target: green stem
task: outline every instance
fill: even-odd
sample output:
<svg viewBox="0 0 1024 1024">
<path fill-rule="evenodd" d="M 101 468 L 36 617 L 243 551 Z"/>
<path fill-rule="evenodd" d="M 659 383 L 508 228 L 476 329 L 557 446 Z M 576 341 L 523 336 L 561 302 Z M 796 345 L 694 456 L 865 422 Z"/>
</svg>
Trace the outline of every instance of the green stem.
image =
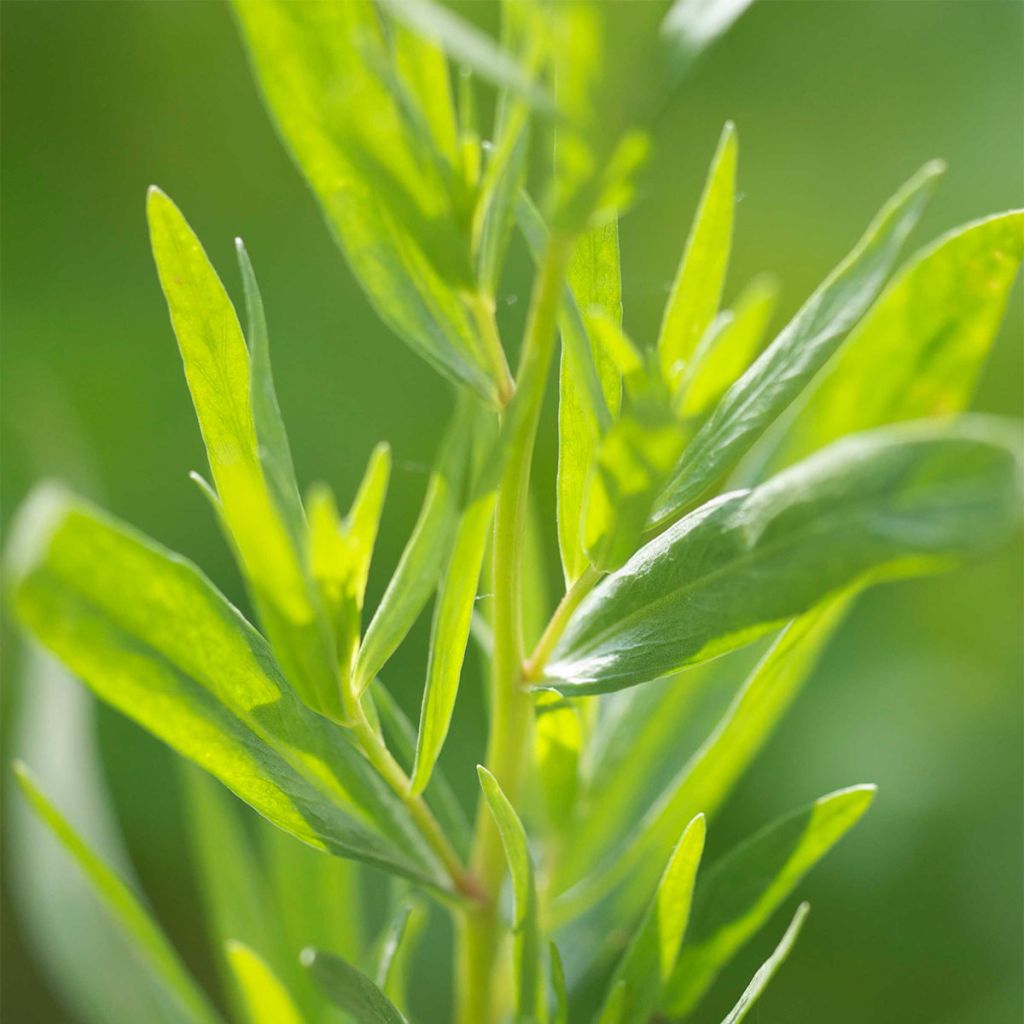
<svg viewBox="0 0 1024 1024">
<path fill-rule="evenodd" d="M 580 576 L 564 594 L 530 656 L 524 666 L 524 679 L 528 682 L 535 682 L 540 678 L 552 651 L 563 633 L 571 615 L 600 579 L 602 573 L 594 567 L 589 565 Z"/>
<path fill-rule="evenodd" d="M 361 701 L 352 692 L 346 692 L 343 697 L 349 725 L 363 753 L 390 788 L 400 797 L 425 841 L 440 859 L 448 873 L 455 892 L 470 900 L 478 901 L 482 898 L 479 886 L 462 864 L 456 851 L 422 796 L 412 796 L 409 792 L 409 778 L 368 720 Z"/>
<path fill-rule="evenodd" d="M 528 742 L 532 720 L 532 698 L 523 688 L 522 609 L 522 569 L 529 482 L 533 449 L 556 338 L 556 326 L 569 245 L 562 237 L 551 236 L 536 282 L 522 348 L 516 396 L 507 413 L 514 425 L 496 503 L 493 550 L 494 624 L 493 682 L 486 764 L 514 806 L 520 801 L 526 769 Z M 498 897 L 507 867 L 500 836 L 486 807 L 479 806 L 471 859 L 472 874 L 482 887 L 484 901 L 464 910 L 458 923 L 456 973 L 458 1024 L 477 1024 L 500 1019 L 495 998 L 495 967 L 503 934 L 498 914 Z"/>
</svg>

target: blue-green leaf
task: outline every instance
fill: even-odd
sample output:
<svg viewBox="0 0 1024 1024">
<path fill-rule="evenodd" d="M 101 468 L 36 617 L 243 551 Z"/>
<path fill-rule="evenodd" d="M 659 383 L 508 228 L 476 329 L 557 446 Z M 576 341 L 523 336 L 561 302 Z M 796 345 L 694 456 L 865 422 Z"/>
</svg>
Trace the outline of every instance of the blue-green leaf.
<svg viewBox="0 0 1024 1024">
<path fill-rule="evenodd" d="M 739 380 L 731 386 L 701 429 L 687 447 L 672 478 L 652 513 L 652 524 L 663 524 L 673 520 L 723 476 L 809 383 L 878 294 L 891 271 L 903 243 L 918 220 L 943 167 L 930 163 L 905 185 L 880 212 L 860 242 L 808 300 L 792 320 Z"/>
<path fill-rule="evenodd" d="M 927 571 L 954 557 L 991 548 L 1014 529 L 1021 517 L 1020 454 L 1016 428 L 1002 421 L 975 416 L 952 426 L 918 423 L 882 429 L 844 439 L 750 491 L 729 493 L 688 515 L 639 551 L 623 568 L 603 579 L 577 609 L 553 652 L 540 683 L 568 695 L 611 691 L 657 678 L 739 647 L 876 571 Z"/>
</svg>

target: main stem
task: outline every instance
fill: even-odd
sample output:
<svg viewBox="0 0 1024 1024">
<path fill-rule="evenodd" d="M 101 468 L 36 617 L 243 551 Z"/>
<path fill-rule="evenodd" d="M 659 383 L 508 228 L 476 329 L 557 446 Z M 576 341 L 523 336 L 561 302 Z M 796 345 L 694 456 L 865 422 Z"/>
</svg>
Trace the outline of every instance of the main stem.
<svg viewBox="0 0 1024 1024">
<path fill-rule="evenodd" d="M 522 568 L 530 473 L 534 444 L 555 343 L 557 319 L 568 251 L 567 240 L 553 235 L 549 241 L 534 289 L 517 375 L 516 397 L 507 413 L 514 427 L 497 496 L 493 548 L 493 681 L 486 763 L 514 807 L 520 802 L 527 762 L 527 747 L 532 721 L 532 699 L 523 686 L 522 607 Z M 495 966 L 503 935 L 498 913 L 498 898 L 507 867 L 500 836 L 489 812 L 482 802 L 477 815 L 471 859 L 471 873 L 485 895 L 483 901 L 462 911 L 458 922 L 456 972 L 456 1018 L 459 1024 L 482 1024 L 499 1019 L 496 1003 Z"/>
</svg>

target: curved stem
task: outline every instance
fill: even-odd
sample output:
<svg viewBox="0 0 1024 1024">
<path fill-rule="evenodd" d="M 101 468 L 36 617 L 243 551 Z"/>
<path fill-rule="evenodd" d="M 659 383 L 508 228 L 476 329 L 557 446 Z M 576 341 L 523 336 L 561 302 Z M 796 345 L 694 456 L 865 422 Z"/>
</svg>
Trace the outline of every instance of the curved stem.
<svg viewBox="0 0 1024 1024">
<path fill-rule="evenodd" d="M 522 350 L 515 398 L 507 413 L 514 427 L 497 496 L 493 545 L 494 627 L 493 681 L 486 764 L 514 806 L 520 801 L 527 764 L 527 748 L 532 720 L 532 697 L 522 688 L 522 568 L 529 483 L 534 443 L 555 343 L 557 318 L 569 246 L 565 238 L 551 236 L 535 285 Z M 458 923 L 457 978 L 457 1020 L 462 1024 L 472 1024 L 499 1019 L 495 1004 L 495 966 L 503 934 L 496 904 L 507 866 L 499 833 L 485 806 L 478 809 L 470 867 L 485 893 L 485 902 L 465 909 Z"/>
</svg>

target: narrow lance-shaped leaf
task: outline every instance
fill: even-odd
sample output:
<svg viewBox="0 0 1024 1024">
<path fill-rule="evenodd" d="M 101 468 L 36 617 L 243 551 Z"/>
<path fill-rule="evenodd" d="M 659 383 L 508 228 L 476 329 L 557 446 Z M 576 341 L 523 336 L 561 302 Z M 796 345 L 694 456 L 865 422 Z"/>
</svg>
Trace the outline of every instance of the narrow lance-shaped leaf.
<svg viewBox="0 0 1024 1024">
<path fill-rule="evenodd" d="M 514 970 L 516 994 L 516 1020 L 525 1023 L 538 1019 L 540 1001 L 543 997 L 542 978 L 539 959 L 540 955 L 539 928 L 535 877 L 526 834 L 520 819 L 492 774 L 482 766 L 477 767 L 481 788 L 502 840 L 513 886 L 515 909 L 514 927 L 515 943 Z"/>
<path fill-rule="evenodd" d="M 738 143 L 734 126 L 730 121 L 725 126 L 710 168 L 705 186 L 664 313 L 657 344 L 662 373 L 666 382 L 673 382 L 692 359 L 702 338 L 718 311 L 727 271 L 732 239 Z"/>
<path fill-rule="evenodd" d="M 304 1024 L 304 1019 L 287 990 L 262 958 L 250 948 L 241 942 L 234 941 L 227 943 L 227 958 L 243 997 L 249 1021 L 253 1024 Z"/>
<path fill-rule="evenodd" d="M 240 1009 L 248 1004 L 248 995 L 229 956 L 228 941 L 237 940 L 257 949 L 263 957 L 277 964 L 288 954 L 278 939 L 279 929 L 272 916 L 272 904 L 267 898 L 267 882 L 261 870 L 257 854 L 240 818 L 233 798 L 216 781 L 189 764 L 179 762 L 186 800 L 188 828 L 194 868 L 203 905 L 207 933 L 212 940 L 223 982 L 234 1007 Z"/>
<path fill-rule="evenodd" d="M 473 500 L 464 511 L 457 532 L 452 554 L 440 590 L 433 624 L 426 682 L 423 698 L 410 791 L 414 794 L 423 793 L 447 734 L 456 699 L 469 636 L 470 625 L 494 508 L 495 494 L 491 492 Z"/>
<path fill-rule="evenodd" d="M 304 515 L 286 430 L 278 402 L 271 366 L 268 331 L 262 297 L 248 253 L 241 238 L 236 238 L 235 243 L 244 290 L 250 363 L 250 398 L 260 458 L 268 483 L 272 489 L 280 512 L 292 532 L 293 543 L 301 541 Z"/>
<path fill-rule="evenodd" d="M 713 406 L 727 389 L 745 370 L 758 350 L 775 304 L 778 286 L 769 278 L 758 278 L 744 291 L 733 312 L 723 313 L 706 332 L 683 375 L 680 385 L 681 396 L 680 409 L 684 417 L 701 416 Z"/>
<path fill-rule="evenodd" d="M 878 571 L 927 571 L 954 557 L 987 549 L 1014 530 L 1021 517 L 1020 451 L 1015 429 L 1003 421 L 977 416 L 950 426 L 917 423 L 878 430 L 844 439 L 750 491 L 727 494 L 690 514 L 644 547 L 620 570 L 605 578 L 579 606 L 555 648 L 541 683 L 567 694 L 604 692 L 662 677 L 678 669 L 737 648 L 833 594 Z"/>
<path fill-rule="evenodd" d="M 953 230 L 923 250 L 904 268 L 850 336 L 803 404 L 771 461 L 774 466 L 785 465 L 847 433 L 902 420 L 955 413 L 967 405 L 992 344 L 1024 252 L 1024 213 L 1018 211 L 986 218 Z"/>
<path fill-rule="evenodd" d="M 368 977 L 341 958 L 320 950 L 310 948 L 303 951 L 302 962 L 326 996 L 336 1005 L 354 1017 L 361 1024 L 407 1024 L 406 1019 L 393 1004 Z"/>
<path fill-rule="evenodd" d="M 844 593 L 790 623 L 751 672 L 713 731 L 665 788 L 637 825 L 630 829 L 625 846 L 615 845 L 599 867 L 559 898 L 555 908 L 560 919 L 573 919 L 617 888 L 613 901 L 614 915 L 628 917 L 637 912 L 654 882 L 652 867 L 665 859 L 682 825 L 700 811 L 712 817 L 754 759 L 803 686 L 850 604 L 852 595 Z M 593 815 L 608 814 L 596 794 Z"/>
<path fill-rule="evenodd" d="M 372 862 L 431 884 L 443 884 L 440 866 L 427 850 L 400 800 L 386 788 L 345 733 L 301 703 L 278 671 L 266 643 L 194 566 L 53 487 L 44 487 L 30 499 L 12 536 L 11 580 L 16 611 L 26 627 L 101 698 L 215 776 L 274 824 L 321 850 Z"/>
<path fill-rule="evenodd" d="M 406 1007 L 406 988 L 409 958 L 426 923 L 426 908 L 420 901 L 407 901 L 402 904 L 383 932 L 375 956 L 375 982 L 382 992 L 404 1013 Z"/>
<path fill-rule="evenodd" d="M 349 513 L 343 521 L 339 518 L 332 493 L 323 485 L 312 488 L 309 499 L 309 524 L 308 555 L 311 572 L 319 587 L 324 606 L 329 610 L 335 634 L 335 646 L 342 673 L 347 679 L 360 636 L 363 600 L 390 473 L 391 460 L 389 447 L 382 443 L 374 449 Z"/>
<path fill-rule="evenodd" d="M 458 404 L 440 447 L 418 518 L 395 571 L 367 628 L 358 654 L 354 676 L 356 692 L 362 694 L 406 636 L 435 588 L 439 574 L 448 556 L 462 502 L 463 483 L 467 464 L 473 413 L 471 403 L 464 398 Z"/>
<path fill-rule="evenodd" d="M 175 1000 L 183 1021 L 197 1021 L 206 1024 L 218 1024 L 221 1019 L 183 964 L 162 930 L 138 898 L 117 874 L 87 846 L 35 784 L 25 765 L 16 762 L 13 772 L 22 791 L 36 813 L 57 837 L 87 876 L 108 910 L 130 934 L 144 960 Z"/>
<path fill-rule="evenodd" d="M 714 864 L 698 885 L 690 927 L 660 1009 L 673 1019 L 691 1012 L 728 961 L 765 922 L 793 890 L 802 878 L 839 840 L 858 821 L 872 801 L 875 791 L 873 786 L 855 786 L 820 798 L 811 806 L 770 825 Z"/>
<path fill-rule="evenodd" d="M 151 188 L 147 208 L 153 253 L 167 302 L 220 503 L 221 516 L 232 541 L 264 627 L 290 682 L 310 705 L 336 718 L 341 714 L 330 632 L 319 614 L 288 529 L 263 472 L 251 399 L 253 378 L 242 331 L 230 299 L 194 233 L 173 203 L 159 189 Z"/>
<path fill-rule="evenodd" d="M 747 1016 L 793 948 L 809 911 L 809 906 L 806 902 L 801 904 L 781 940 L 767 961 L 761 965 L 737 1003 L 721 1024 L 739 1024 Z"/>
<path fill-rule="evenodd" d="M 676 0 L 662 23 L 661 32 L 676 77 L 683 76 L 701 54 L 729 29 L 751 4 L 754 0 Z"/>
<path fill-rule="evenodd" d="M 704 846 L 706 827 L 704 816 L 699 814 L 688 824 L 671 856 L 651 901 L 612 979 L 608 1002 L 612 1000 L 618 984 L 624 984 L 626 992 L 618 1018 L 624 1024 L 646 1024 L 652 1012 L 658 1007 L 664 987 L 673 971 L 688 923 L 696 877 Z"/>
<path fill-rule="evenodd" d="M 550 957 L 550 971 L 554 996 L 554 1010 L 551 1020 L 551 1024 L 569 1024 L 569 1001 L 563 965 L 557 945 L 553 941 L 549 943 Z"/>
<path fill-rule="evenodd" d="M 929 164 L 907 183 L 880 212 L 862 239 L 749 369 L 727 392 L 684 452 L 679 465 L 652 514 L 652 524 L 664 524 L 674 518 L 728 471 L 805 387 L 834 352 L 849 329 L 860 319 L 887 279 L 904 241 L 918 220 L 943 167 L 939 164 Z"/>
<path fill-rule="evenodd" d="M 284 0 L 236 0 L 234 6 L 268 105 L 298 165 L 312 187 L 359 283 L 386 324 L 441 373 L 492 402 L 498 392 L 463 296 L 474 283 L 468 239 L 460 227 L 459 199 L 437 161 L 424 159 L 423 141 L 408 117 L 395 86 L 394 69 L 379 8 L 368 0 L 354 0 L 341 4 L 295 5 Z"/>
</svg>

